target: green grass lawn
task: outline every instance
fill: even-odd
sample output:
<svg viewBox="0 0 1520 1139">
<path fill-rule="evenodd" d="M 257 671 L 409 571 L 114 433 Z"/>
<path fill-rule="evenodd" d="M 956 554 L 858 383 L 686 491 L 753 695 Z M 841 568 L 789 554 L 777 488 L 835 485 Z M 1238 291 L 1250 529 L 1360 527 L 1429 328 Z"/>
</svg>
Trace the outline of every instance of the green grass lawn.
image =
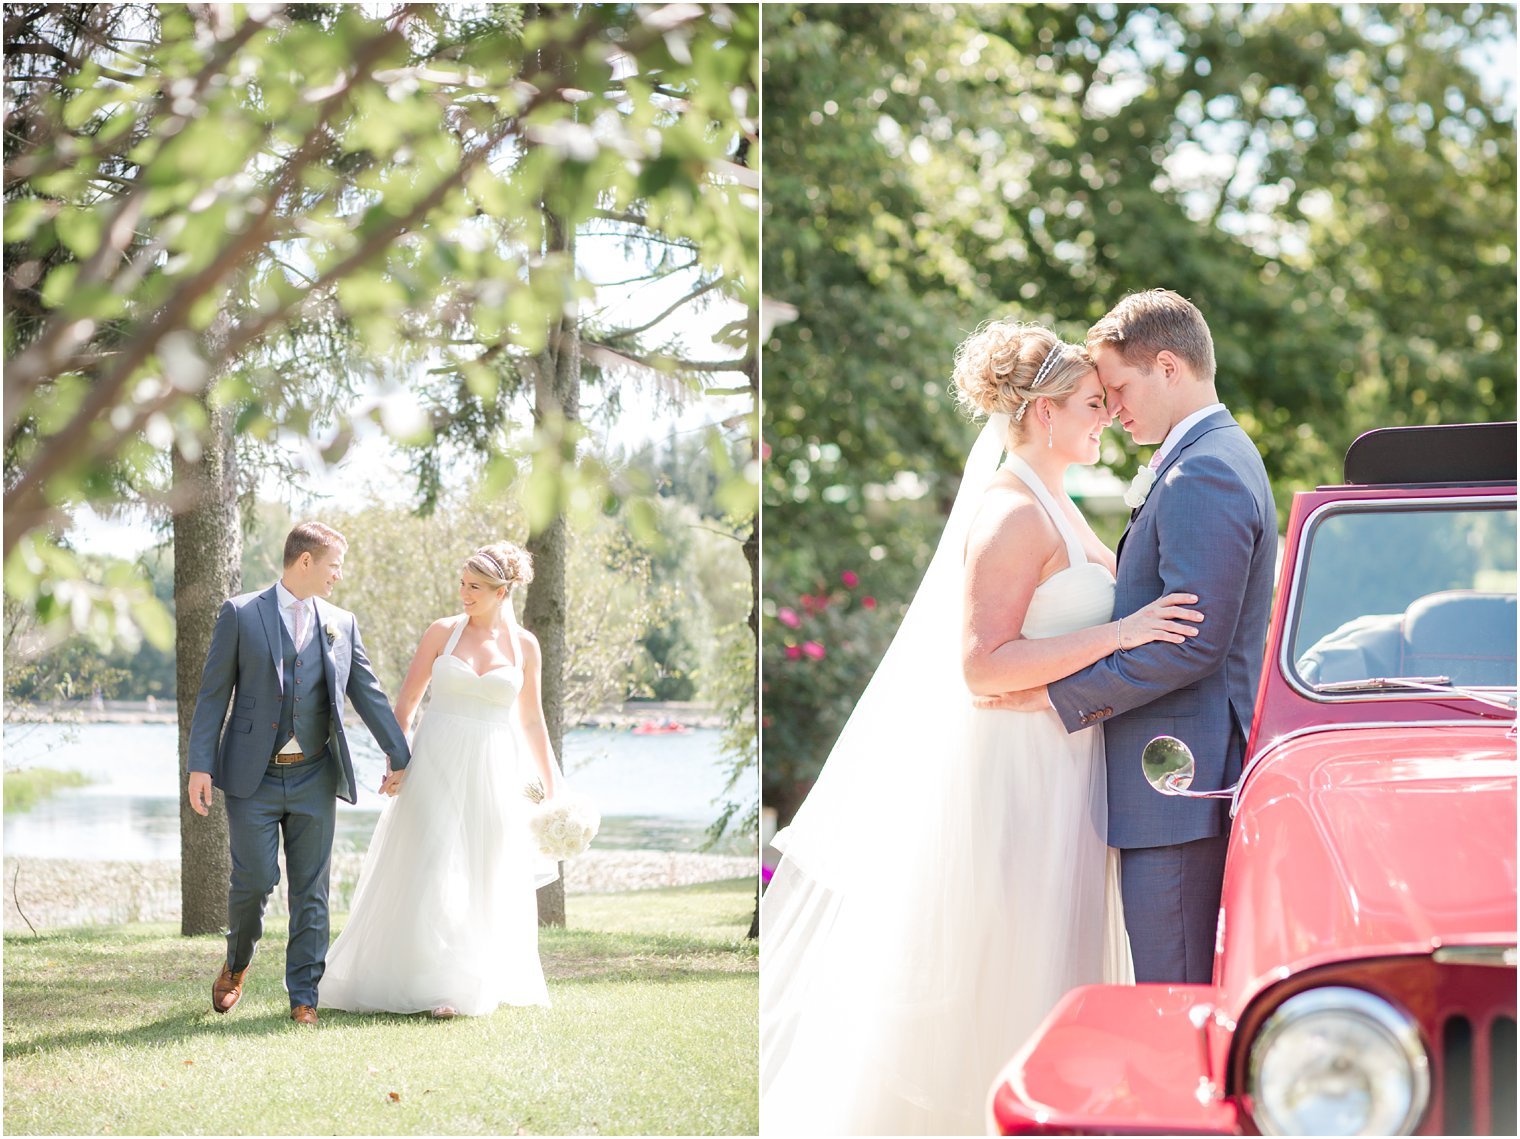
<svg viewBox="0 0 1520 1139">
<path fill-rule="evenodd" d="M 223 957 L 221 937 L 183 938 L 169 925 L 136 925 L 4 938 L 4 1131 L 13 1134 L 755 1134 L 757 1129 L 757 953 L 745 936 L 754 902 L 753 881 L 733 882 L 569 899 L 571 929 L 542 931 L 540 942 L 553 1008 L 501 1009 L 489 1017 L 434 1021 L 424 1016 L 367 1016 L 325 1011 L 315 1031 L 291 1023 L 283 983 L 285 926 L 270 921 L 239 1007 L 223 1017 L 209 1009 L 210 984 Z"/>
<path fill-rule="evenodd" d="M 80 772 L 62 771 L 45 768 L 6 770 L 3 775 L 3 809 L 5 813 L 28 810 L 38 802 L 50 796 L 62 788 L 88 785 L 92 780 Z"/>
</svg>

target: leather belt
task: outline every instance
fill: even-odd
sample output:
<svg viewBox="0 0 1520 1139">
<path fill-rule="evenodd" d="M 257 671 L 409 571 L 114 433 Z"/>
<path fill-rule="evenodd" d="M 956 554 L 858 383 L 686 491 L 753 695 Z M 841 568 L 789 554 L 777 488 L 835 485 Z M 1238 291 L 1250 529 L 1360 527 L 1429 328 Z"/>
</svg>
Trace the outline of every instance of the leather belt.
<svg viewBox="0 0 1520 1139">
<path fill-rule="evenodd" d="M 277 753 L 273 758 L 273 762 L 277 765 L 291 765 L 303 762 L 309 757 L 298 751 L 293 753 Z"/>
</svg>

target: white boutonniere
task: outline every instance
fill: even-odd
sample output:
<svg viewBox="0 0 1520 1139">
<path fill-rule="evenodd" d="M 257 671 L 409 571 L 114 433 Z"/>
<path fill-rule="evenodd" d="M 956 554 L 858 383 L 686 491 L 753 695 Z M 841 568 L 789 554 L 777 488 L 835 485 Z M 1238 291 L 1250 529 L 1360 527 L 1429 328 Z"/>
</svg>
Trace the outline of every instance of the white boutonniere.
<svg viewBox="0 0 1520 1139">
<path fill-rule="evenodd" d="M 1150 466 L 1142 466 L 1137 473 L 1123 497 L 1124 503 L 1132 509 L 1139 509 L 1145 502 L 1157 478 L 1157 473 Z"/>
<path fill-rule="evenodd" d="M 329 647 L 333 646 L 337 636 L 337 632 L 333 625 L 329 622 L 324 625 L 324 631 Z"/>
</svg>

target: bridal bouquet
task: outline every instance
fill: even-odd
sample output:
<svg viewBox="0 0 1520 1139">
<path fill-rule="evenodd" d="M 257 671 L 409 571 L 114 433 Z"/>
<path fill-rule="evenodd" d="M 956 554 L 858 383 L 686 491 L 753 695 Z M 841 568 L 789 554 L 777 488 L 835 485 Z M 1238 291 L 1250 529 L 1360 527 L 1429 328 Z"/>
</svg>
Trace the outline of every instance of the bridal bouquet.
<svg viewBox="0 0 1520 1139">
<path fill-rule="evenodd" d="M 577 796 L 562 793 L 551 799 L 546 798 L 542 784 L 536 781 L 525 788 L 525 794 L 535 805 L 529 817 L 530 831 L 541 853 L 557 861 L 563 861 L 584 853 L 597 833 L 601 820 L 599 812 L 589 803 Z"/>
</svg>

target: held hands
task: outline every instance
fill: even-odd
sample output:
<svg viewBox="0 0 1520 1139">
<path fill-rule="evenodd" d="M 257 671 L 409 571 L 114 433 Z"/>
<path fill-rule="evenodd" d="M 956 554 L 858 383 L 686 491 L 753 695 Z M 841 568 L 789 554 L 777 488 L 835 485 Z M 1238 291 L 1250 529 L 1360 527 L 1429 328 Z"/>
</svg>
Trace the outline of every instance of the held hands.
<svg viewBox="0 0 1520 1139">
<path fill-rule="evenodd" d="M 387 759 L 386 774 L 379 788 L 380 793 L 390 796 L 395 796 L 401 790 L 406 774 L 406 769 L 392 770 L 388 756 Z"/>
<path fill-rule="evenodd" d="M 1198 601 L 1197 596 L 1189 593 L 1172 593 L 1158 599 L 1134 613 L 1119 620 L 1116 632 L 1116 640 L 1120 651 L 1128 651 L 1153 641 L 1164 641 L 1179 645 L 1198 634 L 1197 623 L 1204 621 L 1204 613 L 1184 607 Z"/>
<path fill-rule="evenodd" d="M 210 774 L 202 772 L 193 772 L 189 774 L 188 787 L 188 794 L 190 805 L 199 815 L 206 816 L 212 804 L 213 798 L 213 786 Z"/>
</svg>

